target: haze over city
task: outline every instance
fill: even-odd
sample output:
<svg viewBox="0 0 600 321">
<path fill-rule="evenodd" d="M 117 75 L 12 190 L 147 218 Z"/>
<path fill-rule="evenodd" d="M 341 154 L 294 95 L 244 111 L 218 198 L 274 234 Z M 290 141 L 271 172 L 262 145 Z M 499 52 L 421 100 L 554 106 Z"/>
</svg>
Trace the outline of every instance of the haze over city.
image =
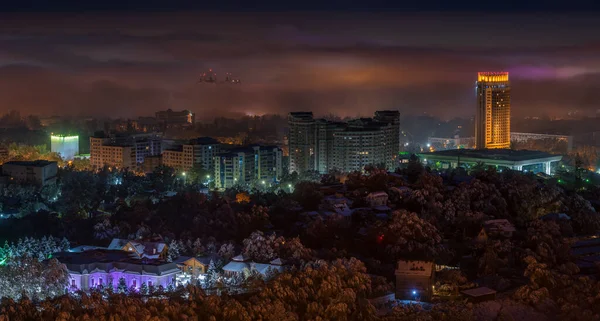
<svg viewBox="0 0 600 321">
<path fill-rule="evenodd" d="M 595 93 L 600 83 L 600 45 L 597 40 L 600 26 L 594 14 L 579 13 L 566 16 L 555 13 L 452 13 L 263 13 L 250 15 L 238 13 L 145 13 L 126 12 L 106 14 L 95 12 L 87 14 L 52 13 L 26 13 L 4 14 L 0 20 L 0 112 L 18 108 L 23 114 L 129 117 L 152 115 L 154 111 L 168 108 L 192 110 L 200 120 L 220 116 L 275 113 L 282 114 L 295 110 L 310 110 L 318 114 L 334 113 L 343 116 L 371 115 L 376 109 L 401 109 L 403 114 L 431 114 L 442 118 L 469 117 L 474 114 L 473 84 L 475 72 L 500 70 L 510 72 L 513 86 L 513 116 L 540 116 L 563 117 L 569 110 L 592 115 L 600 108 Z M 241 79 L 240 86 L 211 86 L 197 83 L 200 76 L 211 67 L 222 80 L 227 72 Z"/>
<path fill-rule="evenodd" d="M 4 3 L 0 15 L 0 321 L 56 320 L 367 321 L 441 320 L 446 321 L 530 320 L 541 321 L 600 321 L 600 171 L 600 4 L 597 0 L 467 1 L 341 1 L 305 0 L 297 5 L 291 1 L 87 0 L 33 0 Z"/>
</svg>

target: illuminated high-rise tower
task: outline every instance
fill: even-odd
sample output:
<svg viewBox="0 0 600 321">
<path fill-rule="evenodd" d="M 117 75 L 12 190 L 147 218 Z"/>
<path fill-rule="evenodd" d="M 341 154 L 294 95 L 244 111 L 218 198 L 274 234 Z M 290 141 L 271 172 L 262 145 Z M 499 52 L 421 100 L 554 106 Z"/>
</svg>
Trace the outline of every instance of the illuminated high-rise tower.
<svg viewBox="0 0 600 321">
<path fill-rule="evenodd" d="M 475 122 L 475 140 L 476 148 L 481 149 L 489 149 L 510 148 L 510 85 L 508 72 L 479 72 L 476 84 L 477 104 L 477 110 Z"/>
</svg>

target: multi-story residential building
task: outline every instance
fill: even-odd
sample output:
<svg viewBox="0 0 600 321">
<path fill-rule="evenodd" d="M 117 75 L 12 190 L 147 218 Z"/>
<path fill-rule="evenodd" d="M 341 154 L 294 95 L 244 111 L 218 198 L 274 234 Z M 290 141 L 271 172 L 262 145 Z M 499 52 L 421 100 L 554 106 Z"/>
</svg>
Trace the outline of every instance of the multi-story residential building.
<svg viewBox="0 0 600 321">
<path fill-rule="evenodd" d="M 94 167 L 111 166 L 119 168 L 136 168 L 136 158 L 135 151 L 131 145 L 114 145 L 110 144 L 110 141 L 102 137 L 90 137 L 90 165 Z"/>
<path fill-rule="evenodd" d="M 255 154 L 256 172 L 256 179 L 263 181 L 270 182 L 278 180 L 282 177 L 283 173 L 282 159 L 283 155 L 282 149 L 276 146 L 265 146 L 255 145 L 251 146 Z"/>
<path fill-rule="evenodd" d="M 508 72 L 479 72 L 476 84 L 477 104 L 477 108 L 475 124 L 475 140 L 476 148 L 481 149 L 506 149 L 510 148 L 510 117 L 511 101 L 509 76 Z"/>
<path fill-rule="evenodd" d="M 160 123 L 164 124 L 164 126 L 168 128 L 172 127 L 187 126 L 193 125 L 195 122 L 195 115 L 191 111 L 187 110 L 178 111 L 174 111 L 171 109 L 164 111 L 159 111 L 155 113 L 156 120 Z"/>
<path fill-rule="evenodd" d="M 230 188 L 238 184 L 238 180 L 242 177 L 245 157 L 244 153 L 228 152 L 230 153 L 223 153 L 214 157 L 214 176 L 215 188 L 220 189 L 225 189 Z"/>
<path fill-rule="evenodd" d="M 143 163 L 142 164 L 142 168 L 143 172 L 147 173 L 151 173 L 152 172 L 158 167 L 162 164 L 162 155 L 157 155 L 155 156 L 149 156 L 145 158 Z"/>
<path fill-rule="evenodd" d="M 98 133 L 96 136 L 90 137 L 90 162 L 92 166 L 101 167 L 105 165 L 128 168 L 134 168 L 140 164 L 144 163 L 144 159 L 149 156 L 153 156 L 160 155 L 161 151 L 161 137 L 157 134 L 112 135 L 106 135 L 103 133 Z"/>
<path fill-rule="evenodd" d="M 209 170 L 213 169 L 214 162 L 213 158 L 221 151 L 221 144 L 215 139 L 208 137 L 202 137 L 190 140 L 187 144 L 180 145 L 164 151 L 163 154 L 163 164 L 171 167 L 188 170 L 196 165 L 200 165 L 204 169 Z"/>
<path fill-rule="evenodd" d="M 312 112 L 293 112 L 288 115 L 289 133 L 289 157 L 290 155 L 289 169 L 290 173 L 293 172 L 301 173 L 314 170 L 315 134 L 315 122 Z"/>
<path fill-rule="evenodd" d="M 335 134 L 344 131 L 347 125 L 346 123 L 329 121 L 322 119 L 318 119 L 315 123 L 315 169 L 321 173 L 327 173 L 335 168 L 336 166 L 334 162 L 334 153 L 333 153 L 335 141 Z"/>
<path fill-rule="evenodd" d="M 321 173 L 326 173 L 334 169 L 346 172 L 361 170 L 367 165 L 383 165 L 390 169 L 394 169 L 397 165 L 397 155 L 400 150 L 400 115 L 398 111 L 377 111 L 374 118 L 363 118 L 352 120 L 348 122 L 334 122 L 321 119 L 314 120 L 311 112 L 290 113 L 288 120 L 290 128 L 289 141 L 290 166 L 289 171 L 303 172 L 315 170 Z"/>
<path fill-rule="evenodd" d="M 170 285 L 176 285 L 176 278 L 181 272 L 176 263 L 144 258 L 139 260 L 132 252 L 117 250 L 96 249 L 80 252 L 63 252 L 54 254 L 55 259 L 65 265 L 70 276 L 69 285 L 71 290 L 89 291 L 91 289 L 110 286 L 114 289 L 118 288 L 120 280 L 124 278 L 127 288 L 132 287 L 139 290 L 142 284 L 146 284 L 149 288 L 161 286 L 166 288 Z"/>
<path fill-rule="evenodd" d="M 280 179 L 283 173 L 282 152 L 280 148 L 273 146 L 250 145 L 252 146 L 233 148 L 228 152 L 219 154 L 214 157 L 214 176 L 215 188 L 220 189 L 224 189 L 232 187 L 239 184 L 249 184 L 255 181 L 260 181 L 261 184 L 269 184 Z"/>
<path fill-rule="evenodd" d="M 2 175 L 10 177 L 11 182 L 12 181 L 19 183 L 34 184 L 40 186 L 44 186 L 55 183 L 58 169 L 57 162 L 42 160 L 37 160 L 35 161 L 13 161 L 5 162 L 2 166 Z"/>
</svg>

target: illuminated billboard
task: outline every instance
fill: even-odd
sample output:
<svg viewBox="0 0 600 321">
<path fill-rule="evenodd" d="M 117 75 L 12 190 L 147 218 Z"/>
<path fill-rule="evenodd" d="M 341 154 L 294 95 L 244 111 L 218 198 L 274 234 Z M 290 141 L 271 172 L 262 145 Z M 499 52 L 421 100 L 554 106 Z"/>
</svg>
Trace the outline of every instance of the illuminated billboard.
<svg viewBox="0 0 600 321">
<path fill-rule="evenodd" d="M 61 156 L 63 160 L 72 160 L 75 155 L 79 154 L 79 136 L 69 136 L 55 135 L 51 135 L 51 151 L 57 153 Z"/>
</svg>

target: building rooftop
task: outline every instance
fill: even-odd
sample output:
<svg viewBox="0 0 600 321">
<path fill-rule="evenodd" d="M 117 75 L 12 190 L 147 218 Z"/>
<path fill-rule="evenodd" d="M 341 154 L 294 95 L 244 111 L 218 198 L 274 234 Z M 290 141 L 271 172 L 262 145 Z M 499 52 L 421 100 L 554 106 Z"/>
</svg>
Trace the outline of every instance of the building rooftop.
<svg viewBox="0 0 600 321">
<path fill-rule="evenodd" d="M 419 154 L 426 158 L 429 157 L 441 156 L 458 158 L 459 157 L 470 158 L 491 159 L 507 161 L 520 161 L 553 157 L 560 157 L 560 156 L 540 151 L 522 150 L 500 149 L 455 149 L 453 150 L 446 150 L 424 153 Z"/>
<path fill-rule="evenodd" d="M 495 220 L 489 220 L 484 222 L 484 227 L 487 231 L 496 232 L 515 232 L 516 230 L 514 226 L 508 220 L 504 219 L 497 219 Z"/>
<path fill-rule="evenodd" d="M 34 161 L 9 161 L 4 163 L 3 165 L 14 165 L 21 166 L 40 167 L 44 167 L 52 164 L 56 164 L 58 163 L 54 161 L 40 160 L 36 160 Z"/>
<path fill-rule="evenodd" d="M 122 271 L 135 274 L 156 275 L 162 275 L 179 271 L 175 263 L 168 263 L 160 260 L 144 259 L 136 259 L 133 253 L 118 250 L 97 249 L 80 252 L 60 252 L 53 255 L 58 261 L 66 265 L 68 272 L 84 274 L 98 271 L 108 273 L 112 271 Z"/>
<path fill-rule="evenodd" d="M 161 242 L 144 242 L 132 240 L 122 239 L 113 239 L 107 249 L 114 250 L 120 250 L 128 244 L 135 248 L 136 253 L 138 253 L 140 257 L 153 258 L 158 258 L 158 257 L 166 247 L 166 244 Z"/>
<path fill-rule="evenodd" d="M 212 145 L 219 144 L 219 142 L 215 139 L 211 137 L 197 137 L 199 138 L 191 139 L 189 142 L 190 145 Z"/>
<path fill-rule="evenodd" d="M 430 261 L 418 261 L 404 260 L 400 260 L 397 265 L 396 274 L 413 275 L 417 275 L 428 276 L 432 275 L 434 268 L 434 263 Z"/>
</svg>

